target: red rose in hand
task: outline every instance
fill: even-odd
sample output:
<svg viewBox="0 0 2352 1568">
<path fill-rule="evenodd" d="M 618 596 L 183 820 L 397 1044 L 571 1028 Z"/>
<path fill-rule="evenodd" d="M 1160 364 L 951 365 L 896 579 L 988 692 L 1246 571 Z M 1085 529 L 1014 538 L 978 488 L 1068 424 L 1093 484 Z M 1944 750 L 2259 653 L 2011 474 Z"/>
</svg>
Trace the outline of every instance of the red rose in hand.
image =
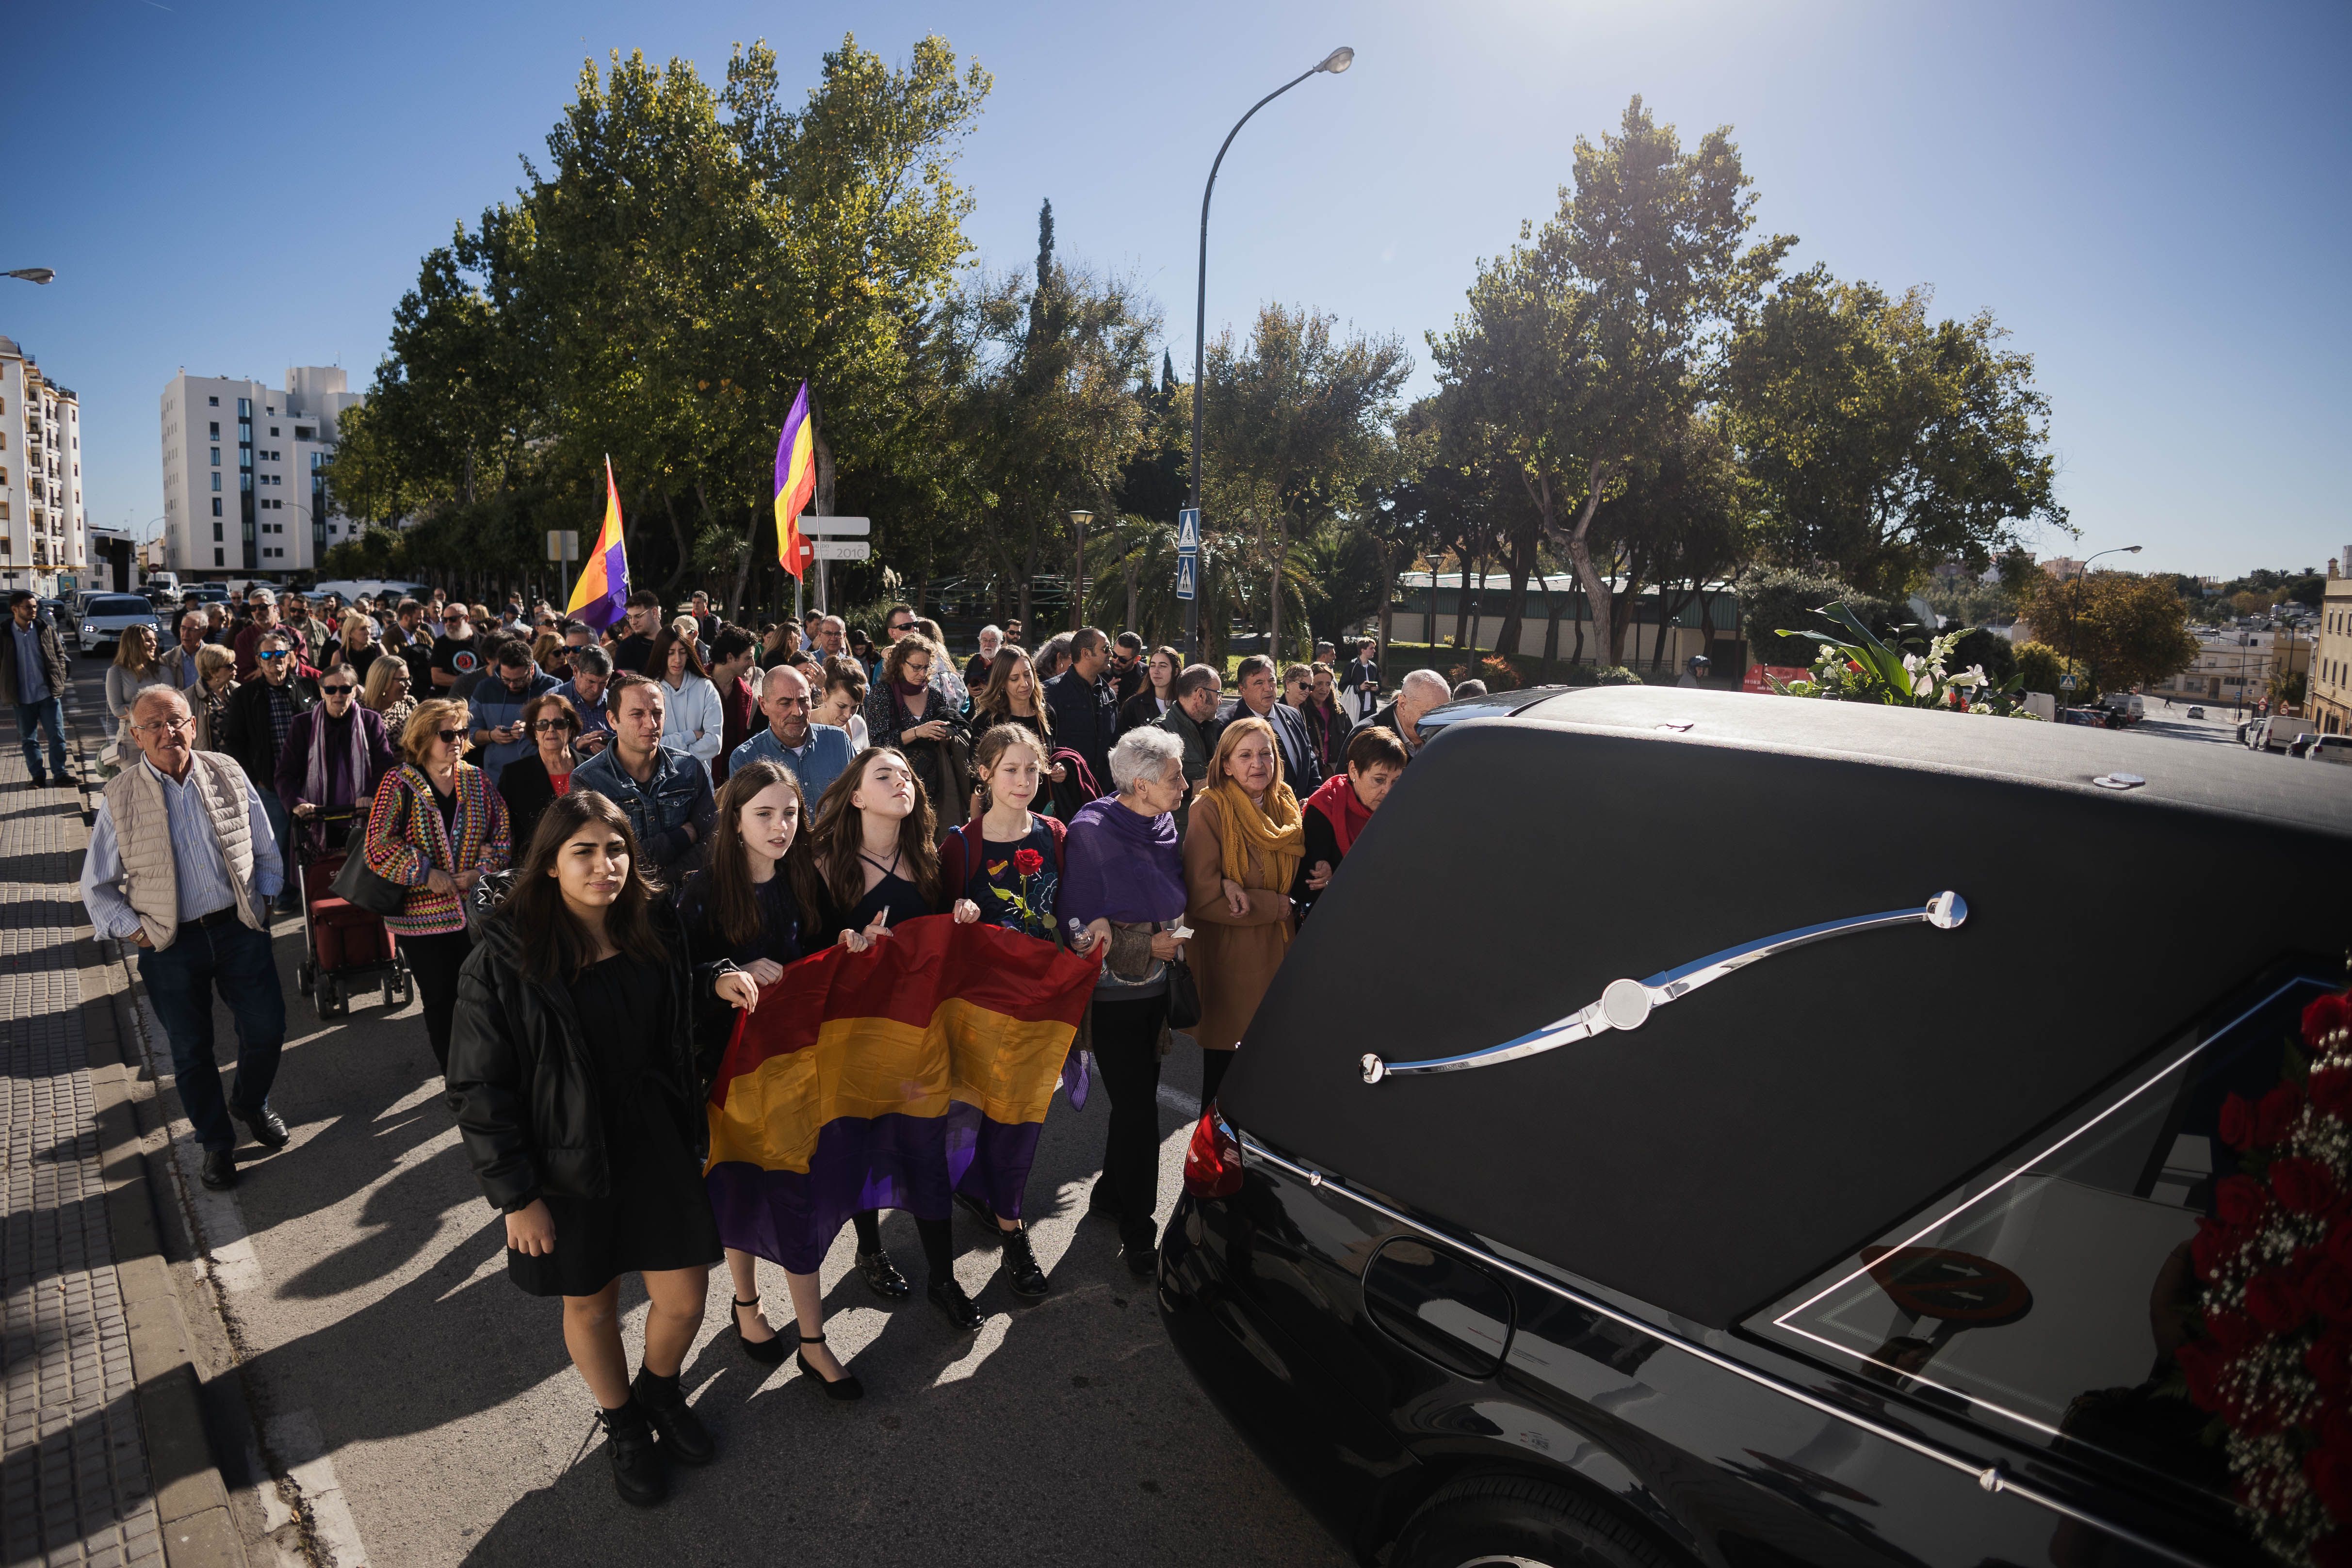
<svg viewBox="0 0 2352 1568">
<path fill-rule="evenodd" d="M 2272 1145 L 2284 1141 L 2300 1109 L 2300 1097 L 2293 1087 L 2282 1083 L 2264 1095 L 2255 1107 L 2255 1142 L 2261 1145 Z"/>
<path fill-rule="evenodd" d="M 2268 1207 L 2268 1196 L 2262 1185 L 2251 1176 L 2235 1174 L 2222 1181 L 2216 1189 L 2216 1207 L 2220 1218 L 2231 1228 L 2244 1228 L 2258 1223 Z"/>
<path fill-rule="evenodd" d="M 1034 876 L 1041 871 L 1044 863 L 1042 853 L 1036 850 L 1024 848 L 1015 852 L 1013 858 L 1014 867 L 1019 874 L 1024 877 Z"/>
<path fill-rule="evenodd" d="M 2299 1325 L 2309 1310 L 2299 1291 L 2282 1272 L 2268 1270 L 2251 1278 L 2245 1286 L 2245 1304 L 2248 1314 L 2263 1328 L 2274 1333 L 2284 1333 Z"/>
<path fill-rule="evenodd" d="M 2199 1220 L 2197 1232 L 2191 1243 L 2191 1261 L 2200 1278 L 2209 1282 L 2212 1281 L 2223 1265 L 2237 1250 L 2240 1242 L 2231 1230 L 2211 1219 Z"/>
<path fill-rule="evenodd" d="M 2328 1514 L 2338 1522 L 2352 1522 L 2352 1455 L 2331 1447 L 2313 1449 L 2305 1456 L 2305 1474 L 2316 1497 Z"/>
<path fill-rule="evenodd" d="M 2284 1157 L 2273 1162 L 2268 1172 L 2272 1186 L 2283 1207 L 2296 1214 L 2320 1213 L 2334 1196 L 2335 1183 L 2326 1167 L 2315 1161 L 2300 1157 Z"/>
<path fill-rule="evenodd" d="M 2309 1268 L 2303 1281 L 2302 1291 L 2305 1300 L 2317 1314 L 2332 1322 L 2352 1322 L 2352 1272 L 2331 1258 L 2323 1256 Z"/>
<path fill-rule="evenodd" d="M 2265 1336 L 2259 1326 L 2243 1312 L 2232 1310 L 2210 1310 L 2205 1318 L 2206 1329 L 2212 1341 L 2225 1351 L 2236 1353 Z"/>
<path fill-rule="evenodd" d="M 2244 1152 L 2252 1146 L 2256 1128 L 2253 1106 L 2240 1094 L 2233 1092 L 2227 1096 L 2220 1113 L 2219 1125 L 2220 1134 L 2226 1145 L 2234 1150 Z"/>
<path fill-rule="evenodd" d="M 2338 1119 L 2352 1120 L 2352 1070 L 2339 1068 L 2315 1072 L 2310 1076 L 2308 1087 L 2312 1103 L 2324 1113 Z"/>
</svg>

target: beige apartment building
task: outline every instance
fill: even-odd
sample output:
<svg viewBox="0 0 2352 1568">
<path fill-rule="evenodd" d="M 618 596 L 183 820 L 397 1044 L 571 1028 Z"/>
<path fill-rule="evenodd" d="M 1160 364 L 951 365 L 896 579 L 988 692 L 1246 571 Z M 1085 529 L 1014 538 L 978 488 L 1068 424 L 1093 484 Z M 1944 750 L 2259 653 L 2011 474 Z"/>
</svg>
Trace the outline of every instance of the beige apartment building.
<svg viewBox="0 0 2352 1568">
<path fill-rule="evenodd" d="M 2321 734 L 2352 734 L 2352 547 L 2347 547 L 2342 559 L 2329 563 L 2317 640 L 2308 677 L 2305 713 Z"/>
<path fill-rule="evenodd" d="M 0 335 L 0 588 L 26 588 L 51 597 L 86 578 L 89 557 L 81 496 L 79 405 L 75 392 L 54 382 L 14 340 Z"/>
<path fill-rule="evenodd" d="M 2223 705 L 2250 707 L 2266 695 L 2273 671 L 2310 672 L 2315 655 L 2314 633 L 2302 628 L 2253 629 L 2226 628 L 2196 628 L 2200 651 L 2190 666 L 2161 683 L 2147 687 L 2145 695 L 2179 704 Z"/>
</svg>

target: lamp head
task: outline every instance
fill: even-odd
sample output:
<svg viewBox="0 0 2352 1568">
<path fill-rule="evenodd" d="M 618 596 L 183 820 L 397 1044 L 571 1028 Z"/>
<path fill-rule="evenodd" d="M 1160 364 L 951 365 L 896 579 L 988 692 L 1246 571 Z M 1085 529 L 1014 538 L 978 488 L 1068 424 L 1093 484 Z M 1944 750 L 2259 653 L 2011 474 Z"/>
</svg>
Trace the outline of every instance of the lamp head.
<svg viewBox="0 0 2352 1568">
<path fill-rule="evenodd" d="M 52 281 L 56 275 L 54 269 L 47 267 L 31 267 L 7 271 L 5 276 L 25 280 L 38 285 L 45 285 Z"/>
<path fill-rule="evenodd" d="M 2144 548 L 2143 546 L 2137 545 L 2129 547 L 2125 547 L 2125 553 L 2141 553 Z"/>
<path fill-rule="evenodd" d="M 1076 526 L 1083 528 L 1091 522 L 1093 514 L 1087 510 L 1072 510 L 1069 515 Z"/>
<path fill-rule="evenodd" d="M 1351 47 L 1343 46 L 1334 50 L 1315 68 L 1318 71 L 1336 75 L 1346 72 L 1352 63 L 1355 52 Z"/>
</svg>

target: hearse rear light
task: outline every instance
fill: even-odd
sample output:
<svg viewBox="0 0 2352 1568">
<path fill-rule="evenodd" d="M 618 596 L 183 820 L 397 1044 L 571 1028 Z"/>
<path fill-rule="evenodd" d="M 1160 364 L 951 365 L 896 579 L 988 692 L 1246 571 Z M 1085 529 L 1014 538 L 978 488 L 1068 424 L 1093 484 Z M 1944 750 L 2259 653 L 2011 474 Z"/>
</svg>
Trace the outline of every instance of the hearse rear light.
<svg viewBox="0 0 2352 1568">
<path fill-rule="evenodd" d="M 1228 1197 L 1239 1191 L 1243 1179 L 1242 1153 L 1237 1138 L 1213 1104 L 1204 1110 L 1189 1144 L 1184 1165 L 1183 1179 L 1186 1191 L 1194 1197 Z"/>
</svg>

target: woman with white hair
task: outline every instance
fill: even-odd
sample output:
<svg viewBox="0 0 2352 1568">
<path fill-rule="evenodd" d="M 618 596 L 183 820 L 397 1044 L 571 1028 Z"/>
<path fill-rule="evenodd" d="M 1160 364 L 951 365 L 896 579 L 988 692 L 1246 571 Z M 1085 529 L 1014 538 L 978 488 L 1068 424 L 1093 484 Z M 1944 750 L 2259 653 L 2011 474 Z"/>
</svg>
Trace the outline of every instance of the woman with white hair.
<svg viewBox="0 0 2352 1568">
<path fill-rule="evenodd" d="M 1177 936 L 1187 901 L 1185 873 L 1173 812 L 1187 793 L 1181 741 L 1166 730 L 1146 726 L 1119 737 L 1108 758 L 1114 794 L 1088 802 L 1076 812 L 1067 829 L 1057 915 L 1109 946 L 1088 1012 L 1073 1048 L 1092 1051 L 1112 1105 L 1102 1170 L 1088 1207 L 1117 1224 L 1130 1271 L 1147 1277 L 1154 1267 L 1159 1141 L 1157 1110 L 1161 1041 L 1167 1029 L 1168 961 L 1183 956 Z"/>
</svg>

